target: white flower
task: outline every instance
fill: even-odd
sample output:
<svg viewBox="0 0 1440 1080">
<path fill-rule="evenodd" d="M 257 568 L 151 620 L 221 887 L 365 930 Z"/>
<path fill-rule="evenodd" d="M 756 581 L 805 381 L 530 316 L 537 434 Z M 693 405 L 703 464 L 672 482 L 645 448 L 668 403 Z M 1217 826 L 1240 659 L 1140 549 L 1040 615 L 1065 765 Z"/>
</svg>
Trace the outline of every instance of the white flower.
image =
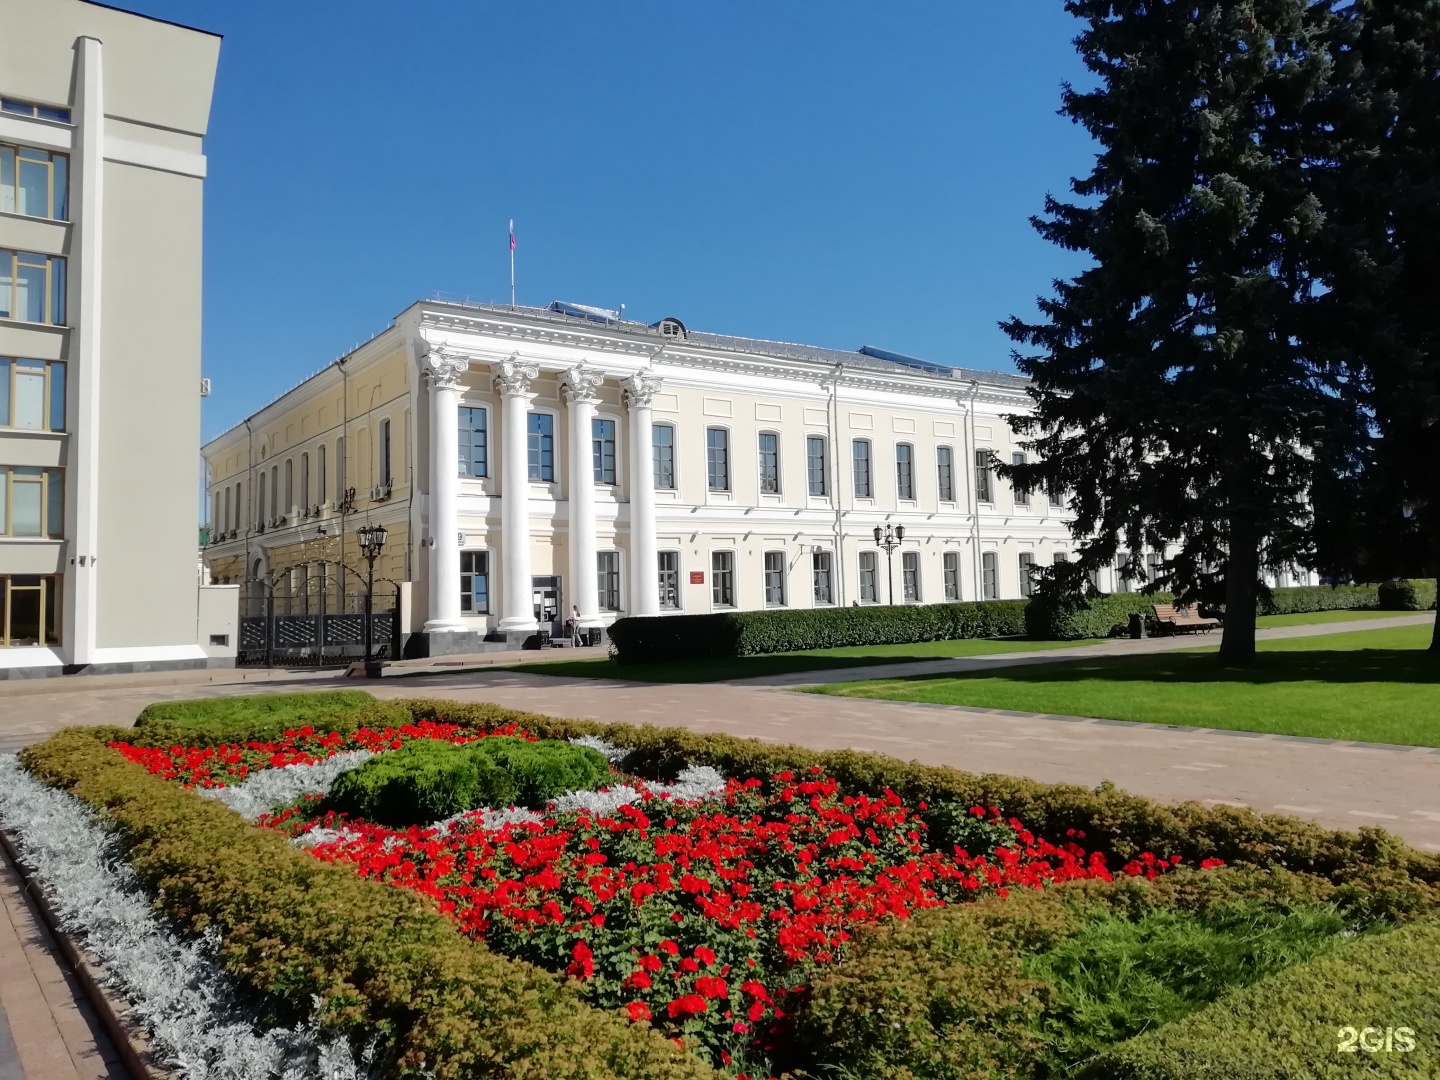
<svg viewBox="0 0 1440 1080">
<path fill-rule="evenodd" d="M 296 764 L 253 772 L 243 783 L 223 787 L 195 788 L 196 794 L 221 802 L 248 820 L 254 821 L 263 814 L 293 802 L 305 795 L 326 795 L 339 776 L 358 767 L 375 755 L 369 750 L 359 749 L 338 753 L 315 764 Z"/>
<path fill-rule="evenodd" d="M 580 746 L 595 750 L 603 756 L 613 765 L 618 765 L 631 753 L 629 749 L 617 746 L 598 737 L 587 735 L 573 738 L 569 740 L 571 744 Z"/>
</svg>

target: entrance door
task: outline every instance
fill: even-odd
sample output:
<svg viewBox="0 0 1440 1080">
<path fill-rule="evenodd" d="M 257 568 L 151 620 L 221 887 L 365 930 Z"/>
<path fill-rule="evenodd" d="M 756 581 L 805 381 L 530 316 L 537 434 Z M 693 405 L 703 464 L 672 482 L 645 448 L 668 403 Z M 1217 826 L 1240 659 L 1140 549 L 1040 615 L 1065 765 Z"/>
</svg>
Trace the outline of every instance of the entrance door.
<svg viewBox="0 0 1440 1080">
<path fill-rule="evenodd" d="M 532 596 L 534 617 L 540 629 L 550 631 L 553 637 L 563 633 L 563 615 L 560 579 L 557 575 L 532 578 Z"/>
</svg>

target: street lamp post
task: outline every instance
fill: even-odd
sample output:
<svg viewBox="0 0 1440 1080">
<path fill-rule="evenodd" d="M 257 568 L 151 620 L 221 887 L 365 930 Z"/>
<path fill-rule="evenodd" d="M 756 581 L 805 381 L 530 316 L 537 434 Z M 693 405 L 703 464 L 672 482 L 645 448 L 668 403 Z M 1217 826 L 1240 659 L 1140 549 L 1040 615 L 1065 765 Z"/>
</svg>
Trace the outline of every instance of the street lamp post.
<svg viewBox="0 0 1440 1080">
<path fill-rule="evenodd" d="M 364 616 L 364 631 L 365 638 L 364 661 L 365 674 L 367 678 L 377 678 L 381 676 L 382 663 L 373 657 L 372 613 L 373 609 L 373 574 L 375 562 L 382 552 L 388 535 L 384 525 L 363 526 L 356 532 L 362 555 L 367 563 L 367 569 Z"/>
<path fill-rule="evenodd" d="M 888 563 L 888 596 L 890 605 L 894 605 L 893 556 L 894 550 L 901 545 L 905 535 L 905 529 L 903 525 L 893 527 L 889 525 L 882 527 L 877 525 L 872 532 L 876 544 L 886 550 Z"/>
</svg>

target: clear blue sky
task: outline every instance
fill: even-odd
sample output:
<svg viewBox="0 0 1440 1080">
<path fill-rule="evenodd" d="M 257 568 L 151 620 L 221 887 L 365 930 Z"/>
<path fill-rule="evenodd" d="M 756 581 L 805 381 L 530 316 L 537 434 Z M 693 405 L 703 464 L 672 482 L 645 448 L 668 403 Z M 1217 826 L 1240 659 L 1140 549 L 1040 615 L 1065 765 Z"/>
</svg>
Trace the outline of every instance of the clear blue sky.
<svg viewBox="0 0 1440 1080">
<path fill-rule="evenodd" d="M 415 300 L 442 292 L 484 301 L 508 299 L 507 218 L 516 218 L 519 301 L 538 305 L 557 299 L 616 307 L 648 322 L 672 314 L 697 329 L 852 349 L 866 343 L 947 363 L 1009 371 L 1009 343 L 995 323 L 1013 313 L 1029 314 L 1053 277 L 1076 272 L 1078 260 L 1041 242 L 1027 220 L 1090 164 L 1089 138 L 1056 113 L 1062 79 L 1085 79 L 1070 42 L 1078 28 L 1056 0 L 912 2 L 626 1 L 622 3 L 326 0 L 133 0 L 129 7 L 225 34 L 209 135 L 205 264 L 205 370 L 216 386 L 206 405 L 205 436 L 213 436 L 370 335 Z"/>
</svg>

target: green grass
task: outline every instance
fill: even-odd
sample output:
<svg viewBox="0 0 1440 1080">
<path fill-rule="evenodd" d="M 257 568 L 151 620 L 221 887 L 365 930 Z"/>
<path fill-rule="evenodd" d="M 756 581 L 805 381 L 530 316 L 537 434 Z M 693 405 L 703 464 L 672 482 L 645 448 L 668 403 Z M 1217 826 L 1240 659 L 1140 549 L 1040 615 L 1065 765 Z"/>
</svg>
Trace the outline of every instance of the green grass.
<svg viewBox="0 0 1440 1080">
<path fill-rule="evenodd" d="M 137 727 L 172 724 L 184 729 L 203 731 L 214 737 L 236 739 L 269 739 L 277 737 L 286 729 L 316 723 L 375 703 L 373 696 L 366 691 L 343 690 L 322 692 L 228 697 L 155 703 L 143 710 L 136 722 Z"/>
<path fill-rule="evenodd" d="M 889 645 L 859 646 L 731 658 L 707 658 L 669 663 L 620 664 L 605 658 L 535 662 L 506 669 L 550 676 L 611 679 L 646 682 L 695 683 L 760 677 L 818 670 L 1016 652 L 1036 651 L 1096 644 L 1098 640 L 1058 641 L 1037 641 L 1010 639 L 964 639 Z"/>
<path fill-rule="evenodd" d="M 915 701 L 1372 742 L 1440 747 L 1440 659 L 1426 651 L 1433 630 L 1427 625 L 1261 642 L 1254 665 L 1232 666 L 1219 664 L 1214 647 L 1143 656 L 1107 657 L 955 675 L 852 682 L 813 688 L 812 692 L 867 698 Z"/>
<path fill-rule="evenodd" d="M 1329 610 L 1266 616 L 1257 617 L 1257 627 L 1262 629 L 1291 626 L 1367 620 L 1371 619 L 1388 618 L 1422 613 L 1398 611 L 1345 610 Z"/>
</svg>

